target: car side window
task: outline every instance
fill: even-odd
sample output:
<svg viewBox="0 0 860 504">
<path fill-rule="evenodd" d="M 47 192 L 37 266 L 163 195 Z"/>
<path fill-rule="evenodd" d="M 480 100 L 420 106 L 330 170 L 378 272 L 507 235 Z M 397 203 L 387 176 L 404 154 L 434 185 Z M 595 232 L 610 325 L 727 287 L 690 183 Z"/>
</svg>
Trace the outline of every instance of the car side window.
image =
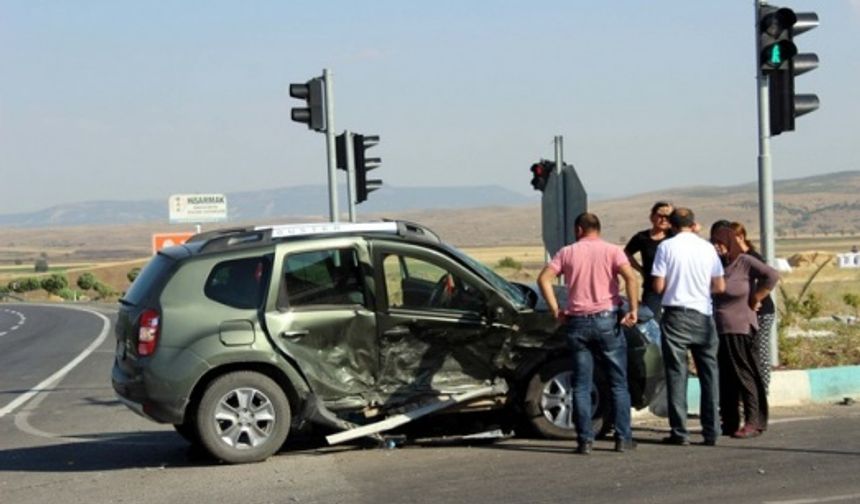
<svg viewBox="0 0 860 504">
<path fill-rule="evenodd" d="M 261 303 L 267 282 L 269 261 L 262 257 L 254 257 L 225 261 L 217 264 L 210 273 L 204 287 L 204 294 L 209 298 L 215 301 L 235 308 L 246 309 L 257 308 Z"/>
<path fill-rule="evenodd" d="M 292 307 L 316 305 L 352 305 L 365 303 L 364 285 L 360 265 L 356 251 L 350 248 L 303 252 L 288 255 L 285 260 L 283 273 L 286 295 L 286 304 Z"/>
<path fill-rule="evenodd" d="M 481 311 L 485 303 L 485 298 L 479 290 L 447 269 L 423 259 L 397 254 L 384 255 L 382 263 L 388 306 L 392 308 L 423 309 L 439 309 L 461 311 Z"/>
</svg>

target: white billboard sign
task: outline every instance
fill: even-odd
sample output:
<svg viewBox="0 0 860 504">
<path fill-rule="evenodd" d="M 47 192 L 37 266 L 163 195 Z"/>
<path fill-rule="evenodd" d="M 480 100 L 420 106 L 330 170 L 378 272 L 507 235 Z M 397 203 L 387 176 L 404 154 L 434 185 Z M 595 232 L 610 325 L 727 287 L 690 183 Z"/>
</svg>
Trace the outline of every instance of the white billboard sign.
<svg viewBox="0 0 860 504">
<path fill-rule="evenodd" d="M 225 195 L 221 194 L 179 194 L 169 196 L 169 219 L 170 223 L 189 223 L 220 222 L 227 220 L 227 200 Z"/>
</svg>

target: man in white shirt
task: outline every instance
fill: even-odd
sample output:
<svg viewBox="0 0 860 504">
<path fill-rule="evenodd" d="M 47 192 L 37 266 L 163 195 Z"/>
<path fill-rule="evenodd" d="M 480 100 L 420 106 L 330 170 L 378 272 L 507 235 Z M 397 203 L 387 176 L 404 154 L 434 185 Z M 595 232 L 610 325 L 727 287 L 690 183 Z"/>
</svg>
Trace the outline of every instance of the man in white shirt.
<svg viewBox="0 0 860 504">
<path fill-rule="evenodd" d="M 694 231 L 696 224 L 693 212 L 686 208 L 676 208 L 669 217 L 676 236 L 659 243 L 652 270 L 655 292 L 662 294 L 663 316 L 661 321 L 663 358 L 666 373 L 669 415 L 671 434 L 663 442 L 683 446 L 689 445 L 686 423 L 687 409 L 687 351 L 692 352 L 700 384 L 700 415 L 705 446 L 714 446 L 720 433 L 718 409 L 719 395 L 719 384 L 717 356 L 719 341 L 712 315 L 711 293 L 722 293 L 725 289 L 722 264 L 712 244 L 698 236 Z"/>
</svg>

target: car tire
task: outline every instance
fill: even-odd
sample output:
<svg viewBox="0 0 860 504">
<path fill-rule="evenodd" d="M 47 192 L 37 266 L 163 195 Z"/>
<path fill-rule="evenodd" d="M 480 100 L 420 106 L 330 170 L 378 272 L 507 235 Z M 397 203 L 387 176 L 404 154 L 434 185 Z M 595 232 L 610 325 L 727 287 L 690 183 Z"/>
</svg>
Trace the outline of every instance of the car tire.
<svg viewBox="0 0 860 504">
<path fill-rule="evenodd" d="M 270 378 L 259 373 L 247 371 L 240 371 L 224 375 L 212 381 L 201 398 L 196 416 L 196 423 L 201 443 L 210 454 L 226 463 L 245 463 L 262 461 L 277 452 L 284 443 L 289 432 L 291 420 L 290 405 L 282 388 Z"/>
<path fill-rule="evenodd" d="M 524 400 L 524 409 L 529 425 L 540 435 L 547 438 L 564 439 L 576 439 L 577 433 L 574 420 L 574 409 L 572 383 L 572 363 L 570 359 L 556 359 L 545 363 L 533 374 L 526 388 Z M 592 429 L 596 436 L 604 435 L 609 427 L 608 414 L 609 402 L 603 399 L 609 397 L 609 390 L 603 373 L 596 365 L 595 370 L 595 382 L 592 391 Z"/>
</svg>

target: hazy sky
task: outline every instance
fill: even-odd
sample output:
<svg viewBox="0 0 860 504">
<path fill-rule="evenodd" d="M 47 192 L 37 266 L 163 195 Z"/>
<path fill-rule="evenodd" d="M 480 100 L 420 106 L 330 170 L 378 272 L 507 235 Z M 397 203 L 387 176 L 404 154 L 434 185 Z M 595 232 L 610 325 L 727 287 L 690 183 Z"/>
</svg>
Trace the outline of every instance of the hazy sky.
<svg viewBox="0 0 860 504">
<path fill-rule="evenodd" d="M 383 158 L 383 166 L 372 174 L 395 186 L 498 185 L 531 194 L 529 164 L 553 155 L 552 136 L 564 135 L 566 159 L 575 165 L 589 193 L 620 195 L 685 185 L 728 185 L 756 180 L 757 128 L 754 0 L 687 1 L 477 1 L 240 1 L 0 0 L 0 214 L 23 212 L 73 201 L 165 198 L 174 193 L 205 192 L 219 193 L 308 184 L 326 184 L 325 136 L 289 119 L 290 108 L 302 103 L 288 96 L 288 84 L 307 81 L 327 68 L 333 73 L 336 129 L 381 135 L 381 143 L 370 152 Z M 860 98 L 860 0 L 793 0 L 784 6 L 819 13 L 820 27 L 794 40 L 802 52 L 817 52 L 821 67 L 797 79 L 797 91 L 818 93 L 822 108 L 797 120 L 797 130 L 772 139 L 774 178 L 782 179 L 860 168 Z M 327 216 L 328 201 L 320 201 L 318 212 Z"/>
</svg>

